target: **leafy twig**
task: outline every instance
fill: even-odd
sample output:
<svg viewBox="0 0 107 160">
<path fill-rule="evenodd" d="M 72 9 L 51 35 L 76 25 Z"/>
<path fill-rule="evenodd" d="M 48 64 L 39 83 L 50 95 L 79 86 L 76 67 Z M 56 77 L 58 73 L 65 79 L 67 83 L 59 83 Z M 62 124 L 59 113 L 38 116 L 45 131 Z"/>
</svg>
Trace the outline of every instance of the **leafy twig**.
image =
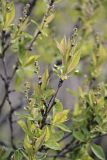
<svg viewBox="0 0 107 160">
<path fill-rule="evenodd" d="M 41 29 L 43 29 L 45 24 L 46 18 L 48 17 L 49 13 L 53 6 L 55 0 L 51 0 L 49 4 L 48 8 L 41 22 Z M 33 38 L 28 47 L 29 50 L 31 50 L 33 45 L 37 38 L 41 33 L 40 29 L 37 28 L 35 31 Z"/>
<path fill-rule="evenodd" d="M 48 105 L 46 107 L 45 114 L 44 112 L 43 118 L 41 124 L 41 128 L 43 128 L 46 123 L 46 121 L 47 117 L 54 105 L 56 96 L 57 96 L 57 94 L 63 83 L 63 80 L 61 79 L 60 78 L 57 89 L 55 93 L 50 99 Z"/>
</svg>

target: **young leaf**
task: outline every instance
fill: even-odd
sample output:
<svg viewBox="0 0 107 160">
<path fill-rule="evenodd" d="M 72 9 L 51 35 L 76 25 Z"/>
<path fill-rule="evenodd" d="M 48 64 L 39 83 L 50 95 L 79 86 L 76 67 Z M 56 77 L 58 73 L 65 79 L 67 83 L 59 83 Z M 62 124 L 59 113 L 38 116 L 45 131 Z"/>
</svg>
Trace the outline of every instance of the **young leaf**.
<svg viewBox="0 0 107 160">
<path fill-rule="evenodd" d="M 46 134 L 46 129 L 38 139 L 37 139 L 35 147 L 35 151 L 39 151 L 38 150 L 43 144 L 45 140 Z"/>
<path fill-rule="evenodd" d="M 23 158 L 23 156 L 21 152 L 19 151 L 21 150 L 16 150 L 13 156 L 15 160 L 22 160 Z"/>
<path fill-rule="evenodd" d="M 66 132 L 71 132 L 71 131 L 68 126 L 67 126 L 64 124 L 56 124 L 58 125 L 54 125 L 56 126 L 62 130 Z"/>
<path fill-rule="evenodd" d="M 53 118 L 53 124 L 58 124 L 62 123 L 66 121 L 68 117 L 67 118 L 69 111 L 69 109 L 67 109 L 61 112 L 56 113 Z"/>
<path fill-rule="evenodd" d="M 61 150 L 61 148 L 59 144 L 53 139 L 49 139 L 45 144 L 45 146 L 51 149 L 56 150 Z"/>
<path fill-rule="evenodd" d="M 6 5 L 7 10 L 4 17 L 4 28 L 10 27 L 9 26 L 13 20 L 15 16 L 15 9 L 14 2 L 11 2 Z"/>
<path fill-rule="evenodd" d="M 26 151 L 30 152 L 32 149 L 32 145 L 30 144 L 30 140 L 28 135 L 26 135 L 24 139 L 24 147 L 26 150 Z"/>
<path fill-rule="evenodd" d="M 71 73 L 76 67 L 78 65 L 80 58 L 80 51 L 77 51 L 73 56 L 71 61 L 67 68 L 67 74 Z"/>
<path fill-rule="evenodd" d="M 45 89 L 48 82 L 49 76 L 48 70 L 47 68 L 42 77 L 42 84 L 41 87 L 43 91 Z"/>
<path fill-rule="evenodd" d="M 55 113 L 62 112 L 63 110 L 63 106 L 61 102 L 59 101 L 61 100 L 56 99 L 56 103 L 54 107 L 53 108 L 53 115 L 55 115 Z"/>
<path fill-rule="evenodd" d="M 51 15 L 47 17 L 45 25 L 46 26 L 53 20 L 54 16 L 54 14 L 51 14 Z"/>
<path fill-rule="evenodd" d="M 91 147 L 92 151 L 96 156 L 98 158 L 101 160 L 106 160 L 104 152 L 101 146 L 95 145 L 97 144 L 92 144 Z"/>
<path fill-rule="evenodd" d="M 17 122 L 18 124 L 22 129 L 26 134 L 28 130 L 26 125 L 24 121 L 20 120 Z"/>
<path fill-rule="evenodd" d="M 46 132 L 45 141 L 49 141 L 48 140 L 50 137 L 50 131 L 48 126 L 46 126 Z"/>
<path fill-rule="evenodd" d="M 84 136 L 81 131 L 75 131 L 74 129 L 73 134 L 73 136 L 78 140 L 82 142 L 83 142 L 85 137 Z"/>
<path fill-rule="evenodd" d="M 33 65 L 34 63 L 39 57 L 38 55 L 32 55 L 28 57 L 27 55 L 24 65 L 25 66 Z"/>
</svg>

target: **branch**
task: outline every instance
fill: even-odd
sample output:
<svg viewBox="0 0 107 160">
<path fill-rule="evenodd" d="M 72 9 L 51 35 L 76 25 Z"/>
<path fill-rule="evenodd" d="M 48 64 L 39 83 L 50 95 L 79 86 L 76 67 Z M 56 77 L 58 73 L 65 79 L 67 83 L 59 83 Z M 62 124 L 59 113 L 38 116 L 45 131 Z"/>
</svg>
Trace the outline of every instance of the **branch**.
<svg viewBox="0 0 107 160">
<path fill-rule="evenodd" d="M 30 16 L 33 9 L 34 8 L 37 1 L 38 0 L 32 0 L 29 2 L 30 6 L 28 10 L 27 15 L 28 16 Z"/>
<path fill-rule="evenodd" d="M 46 19 L 48 16 L 50 11 L 52 10 L 54 3 L 55 0 L 51 0 L 49 4 L 48 8 L 42 20 L 40 26 L 41 24 L 41 29 L 43 29 L 46 21 Z M 28 47 L 28 50 L 32 50 L 32 47 L 37 38 L 41 33 L 40 29 L 37 28 L 35 31 L 34 36 Z"/>
<path fill-rule="evenodd" d="M 4 118 L 0 121 L 0 126 L 2 126 L 5 122 L 8 118 L 9 120 L 9 117 L 10 113 L 7 113 Z M 14 108 L 12 108 L 11 113 L 12 114 L 16 111 L 20 109 L 20 108 L 23 106 L 19 105 Z M 12 121 L 13 123 L 15 122 L 13 121 Z"/>
<path fill-rule="evenodd" d="M 3 99 L 0 105 L 0 115 L 1 113 L 1 112 L 6 100 L 8 101 L 10 107 L 10 111 L 8 116 L 9 120 L 10 129 L 11 135 L 11 144 L 14 150 L 15 148 L 16 150 L 16 147 L 14 143 L 13 127 L 12 119 L 13 111 L 13 107 L 9 96 L 10 92 L 9 90 L 10 84 L 15 74 L 18 67 L 18 61 L 17 59 L 16 65 L 11 76 L 12 77 L 8 77 L 7 70 L 5 62 L 5 54 L 7 50 L 10 46 L 10 44 L 7 44 L 6 46 L 6 36 L 5 38 L 6 32 L 4 31 L 2 31 L 2 35 L 1 39 L 2 43 L 2 53 L 1 60 L 3 65 L 4 73 L 4 78 L 2 74 L 0 74 L 0 76 L 3 82 L 4 82 L 5 90 L 5 94 Z"/>
<path fill-rule="evenodd" d="M 69 133 L 67 134 L 58 141 L 59 143 L 64 140 L 71 136 L 71 133 Z"/>
<path fill-rule="evenodd" d="M 64 80 L 60 79 L 58 85 L 58 87 L 55 93 L 51 98 L 48 105 L 48 112 L 47 112 L 48 114 L 51 110 L 54 104 L 56 96 L 57 96 L 58 92 L 61 87 L 63 83 L 63 81 Z"/>
<path fill-rule="evenodd" d="M 5 62 L 3 59 L 2 61 L 5 74 L 5 78 L 4 79 L 3 75 L 0 74 L 0 76 L 3 82 L 4 82 L 5 88 L 5 94 L 3 99 L 0 105 L 0 115 L 2 110 L 2 109 L 8 96 L 8 95 L 10 92 L 9 88 L 11 81 L 13 78 L 15 74 L 18 67 L 18 61 L 17 61 L 12 74 L 11 77 L 8 77 L 6 69 Z M 4 60 L 4 57 L 3 58 Z"/>
<path fill-rule="evenodd" d="M 12 119 L 13 113 L 13 108 L 12 103 L 8 94 L 7 99 L 7 100 L 10 106 L 10 111 L 8 119 L 9 119 L 10 130 L 11 134 L 11 139 L 10 137 L 11 141 L 11 144 L 14 150 L 15 148 L 16 150 L 16 147 L 14 143 L 14 139 L 13 128 L 13 117 Z"/>
<path fill-rule="evenodd" d="M 51 97 L 49 102 L 47 106 L 46 107 L 45 114 L 44 112 L 43 118 L 41 123 L 41 127 L 40 128 L 42 129 L 46 123 L 46 120 L 49 113 L 53 107 L 55 103 L 55 99 L 58 93 L 58 92 L 62 85 L 63 84 L 63 80 L 61 79 L 60 78 L 57 89 L 54 95 Z"/>
<path fill-rule="evenodd" d="M 73 152 L 74 150 L 83 145 L 87 143 L 88 142 L 81 142 L 77 141 L 73 146 L 73 141 L 69 141 L 71 142 L 69 143 L 63 148 L 62 149 L 59 153 L 59 154 L 54 155 L 50 156 L 55 158 L 55 159 L 59 157 L 64 157 L 62 158 L 66 157 L 66 154 L 69 153 Z M 103 134 L 101 134 L 96 136 L 92 138 L 92 141 L 96 139 L 101 138 L 105 136 L 107 136 L 107 133 Z"/>
</svg>

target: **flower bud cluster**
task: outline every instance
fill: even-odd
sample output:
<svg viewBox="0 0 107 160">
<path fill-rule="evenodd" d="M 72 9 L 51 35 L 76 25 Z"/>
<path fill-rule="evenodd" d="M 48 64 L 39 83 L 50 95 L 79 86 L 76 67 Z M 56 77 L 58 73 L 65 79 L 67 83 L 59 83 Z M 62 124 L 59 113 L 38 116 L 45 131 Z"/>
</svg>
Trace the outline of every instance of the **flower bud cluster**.
<svg viewBox="0 0 107 160">
<path fill-rule="evenodd" d="M 29 93 L 28 95 L 30 87 L 30 83 L 28 82 L 27 82 L 23 85 L 25 85 L 25 92 L 24 90 L 26 100 L 30 101 L 29 100 Z"/>
<path fill-rule="evenodd" d="M 36 73 L 38 76 L 40 68 L 37 60 L 36 62 L 35 60 L 34 64 L 35 68 L 34 73 Z"/>
</svg>

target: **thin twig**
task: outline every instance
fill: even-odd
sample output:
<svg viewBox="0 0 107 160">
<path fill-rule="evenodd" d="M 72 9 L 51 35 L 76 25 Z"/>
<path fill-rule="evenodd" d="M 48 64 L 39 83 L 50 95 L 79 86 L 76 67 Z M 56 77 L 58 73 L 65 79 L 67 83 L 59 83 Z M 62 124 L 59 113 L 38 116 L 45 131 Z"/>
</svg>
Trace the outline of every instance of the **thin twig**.
<svg viewBox="0 0 107 160">
<path fill-rule="evenodd" d="M 60 78 L 57 89 L 55 93 L 50 99 L 48 105 L 46 107 L 45 114 L 44 112 L 43 118 L 41 123 L 41 127 L 39 128 L 43 128 L 46 123 L 46 120 L 49 113 L 53 107 L 55 102 L 55 99 L 57 95 L 59 90 L 61 87 L 63 83 L 63 80 L 61 79 Z"/>
<path fill-rule="evenodd" d="M 47 112 L 48 114 L 51 110 L 54 104 L 56 96 L 57 96 L 58 92 L 61 87 L 63 83 L 63 80 L 61 79 L 60 78 L 57 89 L 55 93 L 51 98 L 48 104 L 48 112 Z"/>
<path fill-rule="evenodd" d="M 71 136 L 71 133 L 69 133 L 67 134 L 58 141 L 59 144 L 60 142 L 65 140 L 66 139 Z"/>
<path fill-rule="evenodd" d="M 53 6 L 55 0 L 51 0 L 49 4 L 48 8 L 41 22 L 41 29 L 43 29 L 45 24 L 46 18 L 48 17 L 49 13 L 51 10 Z M 28 47 L 29 50 L 31 50 L 33 45 L 37 38 L 41 33 L 41 30 L 37 28 L 35 31 L 34 36 Z"/>
<path fill-rule="evenodd" d="M 37 1 L 38 0 L 32 0 L 29 2 L 30 6 L 27 13 L 27 16 L 30 16 L 32 12 L 33 8 L 34 8 Z"/>
<path fill-rule="evenodd" d="M 0 122 L 0 126 L 1 126 L 5 123 L 7 119 L 9 119 L 10 112 L 6 114 L 4 118 L 3 116 L 3 118 Z M 11 112 L 12 114 L 16 111 L 20 109 L 20 108 L 23 106 L 19 105 L 15 107 L 13 108 L 12 108 Z M 12 122 L 13 122 L 13 121 L 12 120 Z"/>
</svg>

